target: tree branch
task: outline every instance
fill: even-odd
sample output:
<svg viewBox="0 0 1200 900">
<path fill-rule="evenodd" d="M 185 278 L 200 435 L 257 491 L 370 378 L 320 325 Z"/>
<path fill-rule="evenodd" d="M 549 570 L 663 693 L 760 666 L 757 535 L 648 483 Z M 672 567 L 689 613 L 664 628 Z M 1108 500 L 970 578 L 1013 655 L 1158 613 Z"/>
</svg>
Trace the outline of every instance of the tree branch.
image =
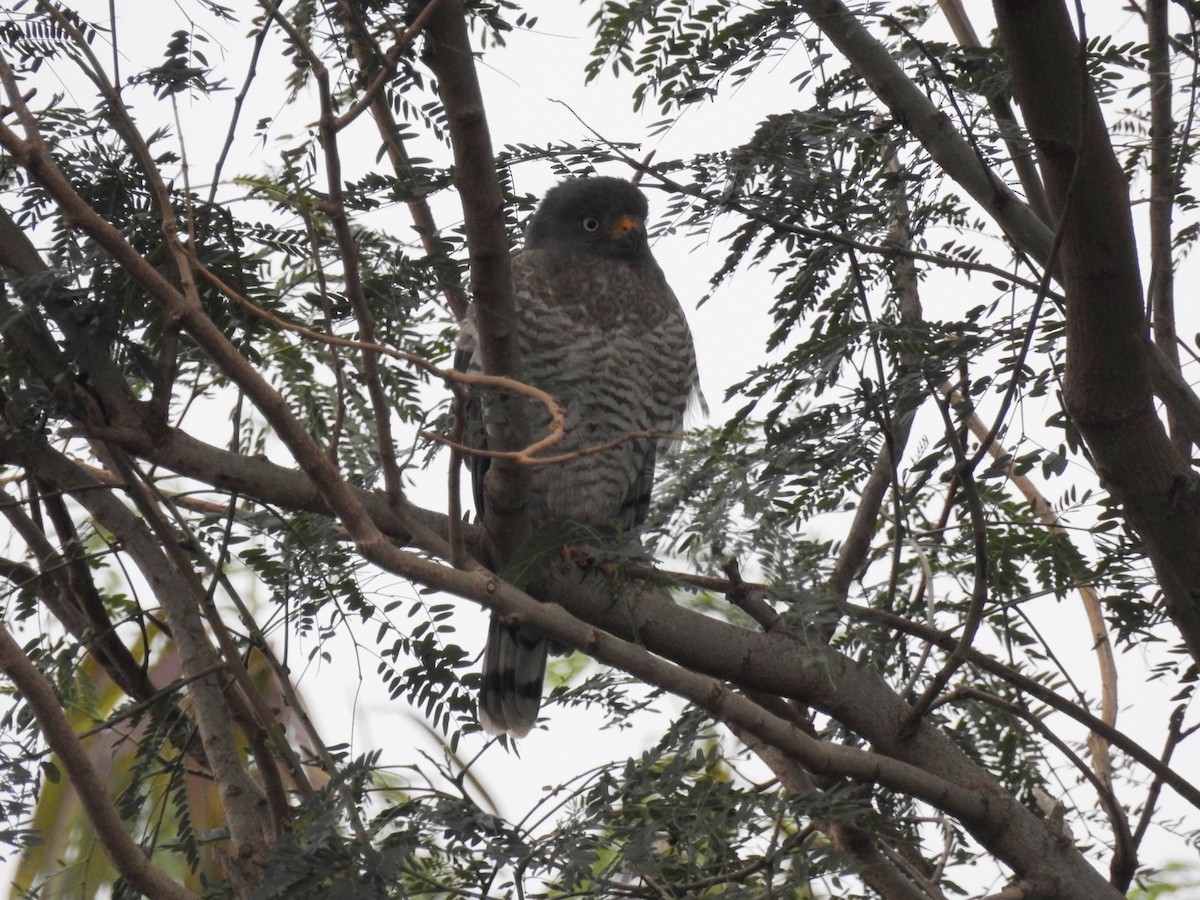
<svg viewBox="0 0 1200 900">
<path fill-rule="evenodd" d="M 1155 343 L 1176 373 L 1180 368 L 1175 308 L 1172 221 L 1175 199 L 1174 124 L 1172 114 L 1172 78 L 1170 69 L 1168 0 L 1147 0 L 1148 64 L 1150 95 L 1150 181 L 1149 216 L 1151 261 L 1147 297 Z M 1192 438 L 1172 407 L 1167 406 L 1168 422 L 1173 443 L 1181 455 L 1189 457 Z"/>
<path fill-rule="evenodd" d="M 138 663 L 115 631 L 92 582 L 87 565 L 80 560 L 67 560 L 56 550 L 43 530 L 26 514 L 19 499 L 0 489 L 0 497 L 4 515 L 38 561 L 42 570 L 36 574 L 38 594 L 48 609 L 77 640 L 92 653 L 114 682 L 132 698 L 142 700 L 158 691 L 146 671 Z"/>
<path fill-rule="evenodd" d="M 954 129 L 948 117 L 934 106 L 923 91 L 906 75 L 886 48 L 870 34 L 840 0 L 798 0 L 798 4 L 863 77 L 876 95 L 888 106 L 895 118 L 915 135 L 938 165 L 989 213 L 1016 245 L 1042 260 L 1049 256 L 1050 234 L 1046 224 L 997 177 L 990 167 Z"/>
<path fill-rule="evenodd" d="M 994 0 L 1000 36 L 1012 69 L 1014 89 L 1040 156 L 1051 207 L 1060 218 L 1061 250 L 1058 263 L 1067 303 L 1067 359 L 1063 385 L 1066 406 L 1095 459 L 1100 477 L 1125 507 L 1128 520 L 1143 540 L 1160 580 L 1166 608 L 1194 658 L 1200 657 L 1200 488 L 1189 462 L 1170 440 L 1153 407 L 1151 367 L 1143 350 L 1146 328 L 1127 182 L 1113 151 L 1097 100 L 1087 81 L 1084 61 L 1065 6 L 1061 2 L 1030 5 L 1014 0 Z M 1088 188 L 1071 193 L 1070 185 L 1077 179 Z"/>
<path fill-rule="evenodd" d="M 346 31 L 351 48 L 364 75 L 373 73 L 373 78 L 362 99 L 370 98 L 370 109 L 398 180 L 402 179 L 413 169 L 403 136 L 387 99 L 382 90 L 399 59 L 399 52 L 423 26 L 441 0 L 432 0 L 428 3 L 393 47 L 385 54 L 380 54 L 378 46 L 371 39 L 363 19 L 361 5 L 349 0 L 339 0 L 339 6 L 346 20 Z M 459 280 L 456 265 L 448 254 L 448 243 L 441 238 L 429 204 L 423 196 L 406 200 L 413 222 L 444 298 L 456 321 L 462 323 L 468 315 L 469 300 Z"/>
<path fill-rule="evenodd" d="M 325 165 L 328 199 L 322 207 L 332 225 L 340 253 L 346 295 L 358 325 L 360 338 L 364 343 L 375 344 L 375 318 L 366 299 L 360 270 L 358 249 L 347 215 L 338 140 L 339 122 L 334 112 L 328 69 L 298 30 L 281 13 L 272 0 L 260 0 L 261 5 L 278 21 L 309 66 L 317 82 L 320 111 L 318 124 Z M 377 356 L 370 352 L 361 352 L 360 362 L 373 414 L 381 468 L 387 495 L 394 503 L 400 496 L 401 488 L 391 424 L 391 407 L 383 387 Z"/>
<path fill-rule="evenodd" d="M 1049 206 L 1033 154 L 1021 136 L 1022 130 L 1007 96 L 999 92 L 987 97 L 988 106 L 996 122 L 1030 207 L 1040 220 L 1049 226 L 1052 222 Z M 939 0 L 939 5 L 957 40 L 965 47 L 982 48 L 983 44 L 978 37 L 963 4 L 963 0 Z"/>
<path fill-rule="evenodd" d="M 969 649 L 966 656 L 969 663 L 1012 684 L 1022 692 L 1063 713 L 1120 749 L 1173 789 L 1190 804 L 1200 810 L 1200 789 L 1163 764 L 1139 744 L 1104 720 L 1089 713 L 1085 707 L 1065 698 L 1036 680 L 975 649 Z M 772 593 L 767 585 L 734 581 L 706 576 L 634 566 L 632 574 L 662 583 L 687 585 L 699 590 L 727 593 L 735 591 L 745 597 L 755 597 L 753 617 L 768 629 L 777 627 L 781 620 L 769 604 L 754 595 Z M 951 633 L 880 609 L 847 603 L 845 609 L 856 617 L 875 622 L 951 651 L 959 641 Z"/>
<path fill-rule="evenodd" d="M 62 710 L 60 701 L 50 684 L 28 659 L 7 629 L 0 629 L 0 668 L 12 682 L 34 714 L 47 742 L 60 759 L 93 827 L 97 838 L 116 869 L 131 886 L 153 900 L 200 900 L 197 895 L 179 885 L 153 864 L 128 834 L 126 823 L 121 819 L 109 798 L 106 787 L 101 781 Z"/>
<path fill-rule="evenodd" d="M 116 536 L 155 592 L 167 616 L 174 641 L 179 650 L 183 674 L 189 677 L 206 670 L 215 672 L 219 661 L 208 640 L 199 612 L 200 584 L 172 536 L 155 536 L 141 519 L 113 496 L 111 490 L 89 477 L 44 442 L 30 437 L 10 436 L 4 442 L 5 456 L 71 496 L 97 521 Z M 188 687 L 201 740 L 224 806 L 235 851 L 233 879 L 256 880 L 252 867 L 261 862 L 269 832 L 263 793 L 242 768 L 220 677 L 212 674 L 192 681 Z M 140 503 L 141 513 L 153 515 L 156 509 Z"/>
<path fill-rule="evenodd" d="M 1113 885 L 1123 893 L 1127 892 L 1137 865 L 1136 852 L 1125 813 L 1112 791 L 1083 761 L 1064 740 L 1060 738 L 1035 714 L 1025 706 L 1011 703 L 980 689 L 961 685 L 941 700 L 938 705 L 955 702 L 960 698 L 975 699 L 1005 711 L 1024 721 L 1062 754 L 1095 790 L 1112 828 L 1116 844 L 1110 868 Z"/>
<path fill-rule="evenodd" d="M 437 78 L 454 154 L 454 178 L 463 206 L 465 230 L 470 257 L 470 278 L 478 354 L 485 374 L 521 378 L 508 239 L 504 224 L 504 209 L 484 107 L 470 47 L 465 8 L 461 0 L 440 0 L 437 10 L 427 23 L 427 62 Z M 484 514 L 486 560 L 495 565 L 507 559 L 526 539 L 528 529 L 524 514 L 526 477 L 522 468 L 503 458 L 490 464 L 485 479 L 486 500 Z M 529 444 L 529 427 L 520 404 L 502 396 L 496 422 L 489 425 L 489 439 L 500 451 L 511 451 Z"/>
</svg>

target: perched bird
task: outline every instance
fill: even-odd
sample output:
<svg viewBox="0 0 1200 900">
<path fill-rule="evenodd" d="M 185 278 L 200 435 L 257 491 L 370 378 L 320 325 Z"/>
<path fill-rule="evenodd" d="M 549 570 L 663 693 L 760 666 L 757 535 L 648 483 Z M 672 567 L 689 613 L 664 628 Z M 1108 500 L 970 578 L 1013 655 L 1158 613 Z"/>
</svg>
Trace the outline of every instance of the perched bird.
<svg viewBox="0 0 1200 900">
<path fill-rule="evenodd" d="M 646 233 L 647 199 L 634 185 L 616 177 L 591 177 L 563 182 L 549 191 L 527 224 L 525 246 L 512 260 L 521 380 L 553 395 L 566 409 L 565 437 L 551 452 L 562 455 L 600 445 L 634 432 L 679 433 L 691 397 L 700 400 L 694 347 L 683 311 L 651 253 Z M 528 469 L 526 516 L 533 531 L 566 520 L 589 526 L 620 526 L 631 533 L 646 519 L 658 450 L 672 441 L 667 437 L 629 439 L 599 453 Z M 484 660 L 484 679 L 479 701 L 480 720 L 488 733 L 524 736 L 535 723 L 541 700 L 548 647 L 547 638 L 527 627 L 507 624 L 493 613 Z M 473 446 L 486 446 L 485 421 L 492 422 L 486 397 L 468 402 L 466 432 Z M 478 371 L 473 321 L 468 321 L 459 339 L 458 369 Z M 477 513 L 483 514 L 486 457 L 469 458 Z M 545 435 L 549 415 L 532 401 L 526 407 L 533 437 Z"/>
</svg>

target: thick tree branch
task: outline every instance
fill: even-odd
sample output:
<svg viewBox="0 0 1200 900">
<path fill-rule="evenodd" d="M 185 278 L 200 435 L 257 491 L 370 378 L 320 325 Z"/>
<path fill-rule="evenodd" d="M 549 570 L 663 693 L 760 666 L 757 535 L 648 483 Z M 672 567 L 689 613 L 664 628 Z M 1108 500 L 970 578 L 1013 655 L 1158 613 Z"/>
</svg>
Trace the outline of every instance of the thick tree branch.
<svg viewBox="0 0 1200 900">
<path fill-rule="evenodd" d="M 1028 5 L 1017 0 L 996 0 L 995 5 L 1001 39 L 1012 69 L 1014 89 L 1040 157 L 1051 206 L 1059 220 L 1062 243 L 1058 266 L 1066 294 L 1067 356 L 1064 387 L 1065 403 L 1095 459 L 1099 475 L 1124 505 L 1130 523 L 1145 542 L 1162 587 L 1166 608 L 1193 656 L 1200 659 L 1200 490 L 1189 462 L 1171 441 L 1153 407 L 1151 368 L 1143 351 L 1147 331 L 1126 177 L 1112 149 L 1097 99 L 1086 81 L 1083 54 L 1063 2 Z M 1070 185 L 1076 180 L 1088 188 L 1071 193 Z"/>
<path fill-rule="evenodd" d="M 1072 702 L 1034 679 L 975 649 L 968 649 L 966 658 L 970 664 L 1010 683 L 1022 693 L 1038 700 L 1071 718 L 1120 749 L 1166 784 L 1170 785 L 1186 802 L 1200 810 L 1200 789 L 1163 764 L 1141 745 L 1105 721 L 1091 714 L 1082 703 Z M 634 567 L 634 574 L 659 582 L 687 585 L 700 590 L 728 593 L 735 592 L 743 596 L 747 611 L 767 630 L 778 627 L 782 619 L 758 594 L 770 595 L 769 586 L 676 572 L 666 572 L 651 568 Z M 951 652 L 959 641 L 952 633 L 880 609 L 847 603 L 844 608 L 855 617 L 877 623 L 901 633 L 913 636 Z"/>
<path fill-rule="evenodd" d="M 682 609 L 658 592 L 641 593 L 629 608 L 557 579 L 547 587 L 548 594 L 603 628 L 638 639 L 649 650 L 696 670 L 691 673 L 648 655 L 648 651 L 597 631 L 552 604 L 538 603 L 481 570 L 458 571 L 396 550 L 385 542 L 360 545 L 369 560 L 426 584 L 477 600 L 515 620 L 520 619 L 553 638 L 685 696 L 787 752 L 812 771 L 879 781 L 896 790 L 914 791 L 962 820 L 983 843 L 1019 870 L 1040 866 L 1032 857 L 1046 861 L 1041 845 L 1036 855 L 1023 842 L 1042 826 L 938 732 L 923 724 L 909 741 L 897 741 L 896 728 L 906 707 L 876 675 L 786 629 L 757 635 Z M 820 708 L 872 742 L 878 751 L 914 768 L 895 769 L 796 738 L 791 725 L 764 718 L 763 710 L 724 689 L 712 676 L 757 690 L 792 697 Z M 1067 857 L 1049 863 L 1085 886 L 1090 883 Z M 937 781 L 971 786 L 966 795 L 933 786 Z M 989 798 L 982 808 L 976 802 L 982 792 Z M 385 516 L 395 512 L 380 504 Z M 1066 892 L 1063 897 L 1090 896 Z"/>
<path fill-rule="evenodd" d="M 888 106 L 895 118 L 915 135 L 938 165 L 990 214 L 1016 245 L 1040 259 L 1048 257 L 1051 234 L 1045 223 L 995 175 L 991 168 L 955 130 L 950 120 L 904 72 L 888 49 L 875 39 L 840 0 L 798 0 L 798 4 L 855 68 L 879 98 Z"/>
<path fill-rule="evenodd" d="M 954 703 L 960 698 L 974 699 L 988 704 L 1024 721 L 1062 754 L 1093 787 L 1113 829 L 1115 844 L 1110 870 L 1112 883 L 1123 893 L 1128 891 L 1130 882 L 1137 868 L 1137 858 L 1126 814 L 1109 786 L 1098 777 L 1062 738 L 1055 734 L 1041 718 L 1024 704 L 1013 704 L 978 688 L 960 685 L 938 703 Z M 1066 836 L 1071 833 L 1064 827 Z"/>
<path fill-rule="evenodd" d="M 960 797 L 953 789 L 930 802 L 958 818 L 987 849 L 1031 880 L 1053 886 L 1048 896 L 1085 899 L 1118 896 L 1074 848 L 1054 845 L 1045 825 L 963 754 L 940 730 L 921 723 L 907 741 L 897 732 L 909 707 L 873 672 L 830 650 L 813 638 L 784 629 L 755 635 L 677 606 L 662 590 L 634 590 L 619 603 L 592 593 L 567 577 L 554 576 L 536 593 L 561 603 L 528 604 L 499 584 L 492 595 L 505 619 L 524 624 L 652 684 L 666 688 L 788 753 L 810 772 L 877 781 L 895 790 L 904 779 L 903 792 L 929 799 L 900 769 L 866 775 L 861 760 L 842 756 L 842 748 L 806 743 L 814 740 L 720 683 L 728 680 L 747 690 L 790 697 L 823 711 L 867 739 L 877 753 L 922 770 L 926 777 L 965 788 L 983 802 L 983 807 L 957 807 Z M 567 611 L 605 630 L 588 629 Z"/>
<path fill-rule="evenodd" d="M 754 634 L 676 607 L 664 594 L 639 594 L 631 611 L 557 580 L 547 592 L 602 627 L 637 639 L 653 652 L 710 675 L 681 671 L 645 655 L 646 651 L 596 631 L 553 605 L 536 603 L 484 572 L 455 570 L 397 551 L 386 543 L 367 545 L 364 552 L 372 561 L 433 587 L 471 597 L 514 619 L 520 618 L 554 638 L 692 699 L 792 755 L 813 771 L 879 780 L 896 790 L 912 790 L 961 819 L 988 846 L 1020 870 L 1035 865 L 1014 835 L 1029 836 L 1041 824 L 1008 806 L 1016 803 L 996 787 L 984 789 L 991 777 L 970 763 L 939 732 L 922 725 L 910 741 L 898 742 L 894 731 L 906 707 L 876 675 L 783 629 L 769 634 Z M 894 755 L 915 769 L 878 769 L 857 756 L 848 757 L 788 736 L 793 726 L 760 721 L 762 712 L 747 701 L 732 700 L 712 675 L 770 693 L 791 696 L 822 709 L 869 739 L 883 754 Z M 976 798 L 983 789 L 989 798 L 984 807 L 1004 817 L 1006 828 L 1000 828 L 974 804 L 958 805 L 967 797 L 921 781 L 930 777 L 971 786 L 969 795 Z M 1069 860 L 1060 859 L 1052 865 L 1069 873 L 1073 867 Z M 395 515 L 382 502 L 381 513 Z"/>
</svg>

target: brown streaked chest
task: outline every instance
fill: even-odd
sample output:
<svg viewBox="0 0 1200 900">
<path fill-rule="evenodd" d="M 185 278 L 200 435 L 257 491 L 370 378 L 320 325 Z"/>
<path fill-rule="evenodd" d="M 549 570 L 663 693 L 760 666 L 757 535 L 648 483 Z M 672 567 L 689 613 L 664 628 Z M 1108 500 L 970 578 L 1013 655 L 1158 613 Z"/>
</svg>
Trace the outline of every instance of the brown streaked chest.
<svg viewBox="0 0 1200 900">
<path fill-rule="evenodd" d="M 671 316 L 677 303 L 658 266 L 651 259 L 633 262 L 596 256 L 527 249 L 514 257 L 514 283 L 517 305 L 526 313 L 544 312 L 556 316 L 578 317 L 600 327 L 638 324 L 649 328 Z"/>
</svg>

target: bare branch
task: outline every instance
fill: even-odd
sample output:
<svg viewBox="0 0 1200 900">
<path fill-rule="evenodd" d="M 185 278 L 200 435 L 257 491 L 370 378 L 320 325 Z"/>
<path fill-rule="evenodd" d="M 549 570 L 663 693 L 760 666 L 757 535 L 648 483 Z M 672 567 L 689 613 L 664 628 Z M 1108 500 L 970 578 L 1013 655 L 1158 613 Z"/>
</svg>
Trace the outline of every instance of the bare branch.
<svg viewBox="0 0 1200 900">
<path fill-rule="evenodd" d="M 471 280 L 478 353 L 485 374 L 521 379 L 513 299 L 511 262 L 503 215 L 503 200 L 495 168 L 491 140 L 467 30 L 465 8 L 461 0 L 442 0 L 425 27 L 429 39 L 428 64 L 435 73 L 453 147 L 455 182 L 463 205 L 465 230 L 470 256 Z M 489 466 L 485 481 L 485 519 L 487 556 L 492 562 L 508 559 L 527 537 L 522 498 L 525 478 L 520 466 L 501 458 Z M 500 451 L 513 451 L 530 444 L 529 425 L 520 404 L 502 397 L 497 424 L 489 425 L 489 439 Z"/>
<path fill-rule="evenodd" d="M 1150 95 L 1150 182 L 1149 217 L 1151 262 L 1149 280 L 1146 291 L 1154 341 L 1174 371 L 1179 371 L 1180 365 L 1175 309 L 1174 268 L 1172 241 L 1172 219 L 1175 202 L 1174 125 L 1172 113 L 1172 78 L 1170 69 L 1168 0 L 1147 0 L 1148 64 Z M 1168 407 L 1168 422 L 1172 440 L 1181 455 L 1189 456 L 1192 439 L 1173 408 Z"/>
<path fill-rule="evenodd" d="M 369 85 L 357 99 L 351 108 L 333 121 L 334 131 L 340 131 L 350 124 L 369 108 L 374 109 L 382 94 L 383 90 L 393 74 L 402 54 L 424 27 L 436 10 L 440 0 L 429 0 L 410 24 L 387 51 L 375 59 L 378 69 Z M 348 10 L 356 15 L 359 10 Z M 346 3 L 342 7 L 346 11 Z"/>
</svg>

